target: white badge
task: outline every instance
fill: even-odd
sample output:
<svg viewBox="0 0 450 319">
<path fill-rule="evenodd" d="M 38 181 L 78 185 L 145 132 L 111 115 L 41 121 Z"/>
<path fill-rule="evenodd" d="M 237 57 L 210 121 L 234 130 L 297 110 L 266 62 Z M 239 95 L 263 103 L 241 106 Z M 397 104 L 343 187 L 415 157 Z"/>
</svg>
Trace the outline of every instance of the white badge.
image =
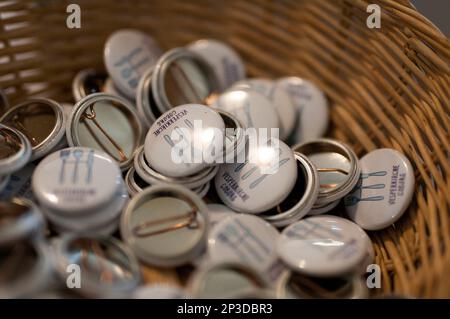
<svg viewBox="0 0 450 319">
<path fill-rule="evenodd" d="M 104 52 L 104 60 L 108 72 L 118 89 L 134 100 L 139 80 L 145 70 L 154 65 L 162 52 L 155 40 L 143 33 L 137 30 L 127 29 L 117 31 L 110 35 L 105 45 Z"/>
<path fill-rule="evenodd" d="M 288 92 L 281 86 L 278 83 L 268 79 L 257 78 L 240 81 L 234 87 L 247 87 L 250 89 L 255 90 L 267 97 L 277 112 L 280 122 L 280 130 L 281 128 L 280 136 L 283 140 L 288 138 L 294 129 L 296 122 L 296 110 Z"/>
<path fill-rule="evenodd" d="M 270 272 L 272 268 L 276 266 L 277 256 L 275 244 L 279 234 L 277 230 L 267 222 L 260 218 L 253 215 L 239 214 L 235 214 L 227 218 L 215 225 L 208 238 L 208 253 L 209 257 L 212 262 L 240 262 L 250 266 L 262 272 Z"/>
<path fill-rule="evenodd" d="M 414 178 L 414 171 L 410 162 L 404 155 L 397 151 L 392 149 L 383 148 L 375 150 L 367 154 L 360 160 L 361 170 L 361 175 L 359 181 L 351 193 L 345 197 L 344 201 L 347 213 L 350 218 L 364 229 L 371 230 L 379 230 L 390 226 L 400 218 L 407 208 L 413 196 L 415 179 Z"/>
<path fill-rule="evenodd" d="M 197 173 L 206 167 L 215 163 L 215 158 L 214 154 L 218 154 L 218 151 L 222 151 L 223 141 L 225 134 L 225 124 L 222 118 L 217 112 L 206 106 L 198 104 L 188 104 L 173 108 L 165 113 L 153 123 L 146 137 L 144 146 L 145 158 L 152 167 L 158 172 L 170 177 L 181 177 L 191 175 Z M 219 146 L 219 150 L 216 150 L 216 146 Z"/>
<path fill-rule="evenodd" d="M 320 215 L 307 218 L 299 221 L 289 226 L 283 230 L 277 244 L 277 249 L 279 256 L 283 262 L 289 266 L 292 270 L 313 276 L 324 277 L 334 277 L 348 274 L 354 271 L 359 270 L 363 267 L 362 263 L 370 263 L 368 256 L 373 256 L 373 250 L 370 239 L 364 231 L 357 225 L 350 221 L 339 217 L 328 215 Z"/>
<path fill-rule="evenodd" d="M 316 85 L 309 81 L 296 77 L 286 77 L 278 80 L 277 84 L 283 88 L 288 94 L 292 104 L 297 113 L 297 124 L 292 137 L 293 144 L 305 142 L 314 139 L 322 137 L 325 134 L 328 127 L 329 117 L 328 102 L 325 95 Z"/>
<path fill-rule="evenodd" d="M 198 54 L 209 63 L 214 70 L 219 81 L 222 90 L 226 90 L 228 88 L 234 83 L 245 78 L 246 71 L 245 70 L 245 66 L 242 60 L 236 51 L 231 47 L 225 43 L 217 40 L 205 39 L 203 40 L 199 40 L 189 45 L 188 49 Z"/>
<path fill-rule="evenodd" d="M 266 129 L 279 128 L 279 122 L 277 112 L 272 106 L 271 102 L 263 95 L 257 91 L 246 89 L 233 89 L 222 94 L 213 102 L 212 107 L 218 108 L 230 113 L 236 117 L 246 128 L 254 128 L 258 129 L 262 128 Z"/>
<path fill-rule="evenodd" d="M 215 178 L 215 184 L 218 195 L 227 206 L 239 212 L 258 214 L 275 207 L 287 197 L 294 186 L 297 178 L 297 166 L 293 151 L 283 142 L 272 138 L 268 143 L 250 143 L 246 149 L 245 162 L 240 162 L 232 164 L 226 164 L 221 166 Z"/>
<path fill-rule="evenodd" d="M 107 203 L 113 199 L 118 189 L 122 184 L 122 179 L 121 172 L 116 162 L 104 153 L 93 149 L 78 147 L 73 148 L 67 148 L 53 153 L 40 162 L 33 173 L 32 184 L 33 192 L 38 200 L 42 205 L 66 214 L 97 208 Z"/>
</svg>

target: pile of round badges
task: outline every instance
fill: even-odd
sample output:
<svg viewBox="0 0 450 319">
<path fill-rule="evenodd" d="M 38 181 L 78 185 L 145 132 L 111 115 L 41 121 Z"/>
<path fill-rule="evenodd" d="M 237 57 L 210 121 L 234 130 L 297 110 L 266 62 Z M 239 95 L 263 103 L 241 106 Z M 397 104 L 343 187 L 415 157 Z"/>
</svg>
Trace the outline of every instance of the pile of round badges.
<svg viewBox="0 0 450 319">
<path fill-rule="evenodd" d="M 414 170 L 405 156 L 393 149 L 376 149 L 359 159 L 348 145 L 325 137 L 329 120 L 327 99 L 316 85 L 299 77 L 286 77 L 279 79 L 247 78 L 243 60 L 228 44 L 214 40 L 200 40 L 164 53 L 155 40 L 140 31 L 128 29 L 115 32 L 106 41 L 104 53 L 106 72 L 90 69 L 79 72 L 72 83 L 74 105 L 36 97 L 11 108 L 2 92 L 0 102 L 0 268 L 0 296 L 71 297 L 74 293 L 87 297 L 183 298 L 363 298 L 369 295 L 363 276 L 368 265 L 374 262 L 372 243 L 366 232 L 383 229 L 397 221 L 409 206 L 414 190 Z M 222 147 L 207 161 L 174 161 L 175 133 L 184 141 L 186 132 L 193 132 L 198 120 L 202 125 L 198 139 L 203 148 L 210 149 L 214 141 L 222 140 Z M 171 268 L 189 266 L 192 271 L 184 288 L 159 284 L 143 284 L 141 265 Z M 250 143 L 243 130 L 248 129 L 279 129 L 279 139 L 270 139 L 268 144 Z M 74 264 L 81 267 L 81 289 L 66 289 L 67 276 Z M 346 212 L 346 219 L 331 214 L 339 202 Z M 278 162 L 276 171 L 266 166 L 275 155 Z"/>
</svg>

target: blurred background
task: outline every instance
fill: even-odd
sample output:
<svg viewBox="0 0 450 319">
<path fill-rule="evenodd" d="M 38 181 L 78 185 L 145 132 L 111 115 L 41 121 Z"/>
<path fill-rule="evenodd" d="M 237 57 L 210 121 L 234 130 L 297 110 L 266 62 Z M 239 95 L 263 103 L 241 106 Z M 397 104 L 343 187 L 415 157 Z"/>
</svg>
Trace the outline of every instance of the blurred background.
<svg viewBox="0 0 450 319">
<path fill-rule="evenodd" d="M 412 2 L 420 12 L 426 16 L 430 20 L 448 37 L 450 37 L 450 0 L 412 0 Z"/>
</svg>

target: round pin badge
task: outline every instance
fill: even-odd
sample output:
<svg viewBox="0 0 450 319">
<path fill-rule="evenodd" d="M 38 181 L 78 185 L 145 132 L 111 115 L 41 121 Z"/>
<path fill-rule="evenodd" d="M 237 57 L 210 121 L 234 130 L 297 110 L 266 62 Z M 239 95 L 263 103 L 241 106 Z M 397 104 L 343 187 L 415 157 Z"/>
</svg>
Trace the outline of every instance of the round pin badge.
<svg viewBox="0 0 450 319">
<path fill-rule="evenodd" d="M 324 93 L 313 83 L 304 79 L 297 77 L 285 77 L 277 80 L 277 85 L 283 89 L 288 95 L 290 100 L 290 104 L 293 105 L 296 112 L 296 125 L 291 138 L 292 144 L 301 143 L 322 137 L 326 133 L 329 122 L 329 108 L 327 99 Z"/>
<path fill-rule="evenodd" d="M 124 29 L 117 31 L 110 35 L 105 44 L 104 51 L 104 60 L 106 68 L 116 87 L 130 98 L 134 99 L 136 95 L 136 91 L 140 77 L 148 68 L 153 66 L 161 55 L 162 51 L 154 39 L 140 31 L 131 29 Z"/>
<path fill-rule="evenodd" d="M 243 124 L 244 128 L 254 128 L 258 129 L 262 128 L 267 129 L 279 129 L 279 122 L 278 115 L 268 98 L 256 91 L 247 89 L 238 89 L 232 89 L 222 94 L 213 102 L 211 106 L 218 109 L 223 110 L 232 114 Z"/>
<path fill-rule="evenodd" d="M 31 201 L 21 198 L 13 198 L 8 201 L 0 201 L 0 245 L 4 245 L 6 243 L 10 243 L 25 239 L 29 239 L 32 237 L 37 237 L 43 234 L 45 225 L 44 219 L 38 207 Z"/>
<path fill-rule="evenodd" d="M 348 217 L 364 229 L 371 230 L 379 230 L 388 227 L 397 221 L 403 214 L 411 202 L 414 190 L 415 179 L 414 178 L 414 170 L 409 160 L 401 153 L 392 149 L 385 148 L 375 150 L 370 152 L 360 159 L 361 173 L 359 181 L 351 193 L 344 198 L 344 203 Z"/>
<path fill-rule="evenodd" d="M 303 217 L 310 212 L 317 199 L 319 191 L 319 180 L 317 172 L 311 161 L 305 156 L 299 153 L 294 153 L 297 164 L 297 176 L 295 185 L 287 197 L 279 204 L 275 207 L 261 214 L 260 217 L 261 217 L 276 227 L 283 227 L 289 225 Z"/>
<path fill-rule="evenodd" d="M 337 277 L 345 275 L 361 269 L 363 263 L 370 262 L 367 257 L 373 255 L 373 250 L 370 239 L 364 231 L 359 226 L 352 222 L 339 217 L 328 215 L 320 215 L 306 218 L 290 225 L 282 231 L 277 243 L 277 249 L 280 259 L 294 271 L 311 276 L 322 277 Z"/>
<path fill-rule="evenodd" d="M 142 278 L 139 263 L 130 250 L 118 240 L 111 237 L 88 234 L 70 234 L 64 236 L 56 243 L 55 248 L 56 257 L 59 262 L 57 266 L 58 275 L 65 280 L 67 279 L 67 270 L 74 267 L 70 265 L 77 265 L 79 270 L 81 286 L 77 290 L 78 293 L 87 297 L 102 298 L 117 298 L 129 296 L 138 286 L 141 282 Z"/>
<path fill-rule="evenodd" d="M 278 116 L 280 124 L 280 137 L 284 140 L 289 137 L 294 129 L 296 122 L 296 111 L 288 93 L 285 89 L 276 82 L 268 79 L 253 78 L 240 81 L 233 86 L 236 88 L 246 88 L 257 91 L 265 96 L 271 103 L 272 107 L 274 107 Z"/>
<path fill-rule="evenodd" d="M 181 288 L 165 284 L 154 284 L 150 285 L 145 285 L 137 288 L 132 295 L 133 299 L 189 299 L 189 297 L 185 291 Z"/>
<path fill-rule="evenodd" d="M 72 83 L 72 93 L 74 98 L 76 102 L 80 100 L 90 94 L 104 92 L 107 78 L 107 73 L 93 69 L 86 69 L 78 72 L 74 79 Z"/>
<path fill-rule="evenodd" d="M 279 235 L 278 231 L 270 224 L 262 219 L 253 215 L 241 214 L 234 214 L 216 224 L 208 236 L 208 244 L 207 253 L 210 261 L 215 263 L 224 262 L 238 262 L 246 264 L 261 272 L 268 273 L 275 265 L 278 258 L 275 245 Z"/>
<path fill-rule="evenodd" d="M 9 109 L 0 119 L 1 123 L 17 130 L 24 134 L 30 142 L 32 146 L 32 151 L 31 160 L 35 160 L 48 154 L 56 148 L 63 139 L 65 134 L 65 121 L 63 108 L 60 104 L 50 99 L 38 98 L 32 98 Z"/>
<path fill-rule="evenodd" d="M 277 206 L 287 197 L 294 186 L 297 178 L 297 166 L 294 154 L 290 148 L 284 143 L 277 139 L 271 139 L 265 143 L 261 141 L 249 143 L 246 149 L 245 161 L 221 166 L 215 178 L 216 191 L 223 202 L 228 206 L 237 212 L 258 214 Z"/>
<path fill-rule="evenodd" d="M 127 103 L 124 99 L 104 93 L 96 93 L 85 97 L 74 106 L 67 128 L 67 136 L 68 144 L 75 147 L 79 146 L 93 148 L 105 152 L 120 164 L 121 169 L 125 170 L 131 166 L 134 154 L 137 149 L 142 143 L 143 129 L 138 115 L 135 109 Z"/>
<path fill-rule="evenodd" d="M 216 154 L 221 152 L 223 147 L 223 141 L 225 134 L 225 125 L 221 116 L 214 110 L 206 106 L 198 104 L 189 104 L 176 107 L 165 113 L 152 125 L 146 137 L 144 147 L 145 157 L 149 164 L 158 172 L 170 177 L 183 177 L 197 173 L 206 167 L 214 164 L 216 159 Z"/>
<path fill-rule="evenodd" d="M 320 184 L 320 188 L 318 198 L 314 208 L 319 207 L 323 208 L 328 204 L 342 198 L 351 191 L 358 181 L 361 170 L 357 156 L 350 147 L 345 144 L 335 140 L 329 139 L 317 139 L 301 144 L 295 145 L 292 149 L 307 156 L 310 161 L 314 164 L 318 172 Z"/>
<path fill-rule="evenodd" d="M 210 64 L 219 80 L 221 89 L 222 91 L 227 89 L 236 82 L 245 78 L 246 72 L 244 63 L 238 53 L 229 45 L 221 41 L 210 39 L 202 39 L 188 45 L 188 49 L 198 54 Z"/>
<path fill-rule="evenodd" d="M 208 227 L 208 216 L 206 204 L 195 193 L 184 187 L 172 185 L 161 185 L 147 188 L 133 198 L 125 209 L 121 219 L 120 229 L 122 238 L 131 248 L 141 261 L 151 265 L 166 267 L 173 267 L 185 264 L 197 257 L 203 250 L 205 246 Z"/>
<path fill-rule="evenodd" d="M 188 284 L 188 289 L 195 298 L 206 299 L 231 299 L 253 294 L 257 290 L 270 290 L 270 286 L 269 282 L 264 275 L 253 268 L 239 263 L 219 263 L 217 264 L 211 264 L 201 268 L 192 276 Z"/>
<path fill-rule="evenodd" d="M 35 195 L 41 205 L 65 214 L 81 214 L 85 211 L 98 208 L 108 203 L 112 200 L 123 183 L 120 170 L 117 164 L 111 157 L 104 153 L 90 148 L 77 147 L 73 148 L 67 148 L 56 152 L 48 156 L 38 164 L 34 172 L 32 180 L 32 187 Z"/>
<path fill-rule="evenodd" d="M 202 57 L 195 53 L 183 48 L 176 48 L 167 52 L 159 59 L 151 76 L 151 81 L 152 97 L 158 110 L 163 113 L 174 107 L 185 104 L 208 104 L 208 100 L 220 90 L 218 80 L 212 68 Z"/>
<path fill-rule="evenodd" d="M 30 159 L 32 152 L 32 148 L 30 143 L 26 136 L 18 130 L 4 125 L 0 123 L 0 177 L 17 171 L 24 167 Z"/>
</svg>

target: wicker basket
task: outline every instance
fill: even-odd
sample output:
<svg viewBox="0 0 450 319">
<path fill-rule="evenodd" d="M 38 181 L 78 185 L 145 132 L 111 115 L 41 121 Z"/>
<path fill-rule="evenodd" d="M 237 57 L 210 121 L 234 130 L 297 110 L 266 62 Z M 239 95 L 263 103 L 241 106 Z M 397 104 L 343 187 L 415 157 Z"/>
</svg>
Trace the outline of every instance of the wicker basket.
<svg viewBox="0 0 450 319">
<path fill-rule="evenodd" d="M 407 155 L 414 165 L 417 181 L 414 200 L 402 219 L 393 226 L 383 231 L 370 233 L 376 252 L 376 261 L 382 268 L 382 286 L 374 294 L 404 294 L 421 297 L 450 297 L 450 168 L 449 161 L 450 41 L 405 0 L 328 0 L 217 1 L 203 0 L 194 1 L 96 0 L 61 1 L 57 0 L 14 0 L 0 3 L 0 87 L 5 89 L 11 102 L 16 103 L 34 95 L 43 95 L 61 101 L 71 101 L 70 84 L 76 72 L 89 67 L 103 67 L 102 56 L 105 39 L 114 30 L 125 27 L 140 29 L 155 37 L 164 49 L 168 49 L 205 37 L 222 39 L 237 49 L 246 62 L 250 75 L 272 77 L 296 75 L 313 80 L 325 91 L 331 102 L 332 125 L 329 135 L 349 143 L 359 155 L 380 147 L 395 148 Z M 81 29 L 67 29 L 66 24 L 66 6 L 73 2 L 81 5 Z M 368 3 L 377 3 L 382 7 L 381 29 L 369 29 L 366 25 Z M 179 278 L 171 271 L 144 270 L 149 280 L 178 282 Z"/>
</svg>

